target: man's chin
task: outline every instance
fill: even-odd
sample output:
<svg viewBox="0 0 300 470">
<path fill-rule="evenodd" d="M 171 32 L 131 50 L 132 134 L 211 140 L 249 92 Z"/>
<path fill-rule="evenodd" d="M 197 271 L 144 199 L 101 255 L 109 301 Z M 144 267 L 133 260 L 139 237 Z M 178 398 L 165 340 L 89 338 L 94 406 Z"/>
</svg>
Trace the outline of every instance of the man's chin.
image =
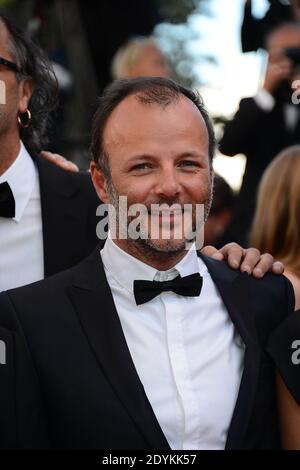
<svg viewBox="0 0 300 470">
<path fill-rule="evenodd" d="M 177 240 L 172 239 L 168 240 L 160 239 L 154 239 L 149 238 L 145 239 L 139 239 L 139 243 L 144 244 L 142 245 L 146 246 L 154 251 L 162 253 L 175 253 L 182 252 L 187 249 L 188 243 L 185 239 Z"/>
</svg>

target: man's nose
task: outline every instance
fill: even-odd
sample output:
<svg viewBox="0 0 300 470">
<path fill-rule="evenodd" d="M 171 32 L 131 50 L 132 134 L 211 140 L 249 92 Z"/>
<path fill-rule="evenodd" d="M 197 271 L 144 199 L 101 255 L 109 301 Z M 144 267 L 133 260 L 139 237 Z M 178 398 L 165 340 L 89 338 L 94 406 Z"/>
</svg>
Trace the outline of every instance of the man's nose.
<svg viewBox="0 0 300 470">
<path fill-rule="evenodd" d="M 172 169 L 168 168 L 161 171 L 158 177 L 156 188 L 156 192 L 159 196 L 168 198 L 176 196 L 180 193 L 180 188 L 179 175 L 176 174 L 176 169 L 172 168 Z"/>
</svg>

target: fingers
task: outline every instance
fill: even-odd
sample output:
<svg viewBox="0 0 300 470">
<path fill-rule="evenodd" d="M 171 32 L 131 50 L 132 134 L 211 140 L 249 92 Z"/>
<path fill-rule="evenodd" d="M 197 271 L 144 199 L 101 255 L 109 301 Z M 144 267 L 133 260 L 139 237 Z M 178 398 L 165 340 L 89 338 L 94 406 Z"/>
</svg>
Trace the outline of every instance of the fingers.
<svg viewBox="0 0 300 470">
<path fill-rule="evenodd" d="M 259 250 L 255 248 L 244 249 L 236 243 L 228 243 L 218 251 L 214 246 L 208 246 L 202 249 L 202 253 L 215 259 L 219 259 L 220 260 L 225 259 L 230 267 L 234 269 L 240 269 L 241 272 L 246 272 L 250 275 L 252 274 L 255 278 L 260 279 L 269 271 L 271 271 L 275 274 L 282 274 L 284 271 L 284 265 L 279 261 L 274 262 L 273 256 L 269 253 L 261 254 Z"/>
<path fill-rule="evenodd" d="M 262 254 L 256 265 L 253 270 L 253 276 L 257 278 L 262 278 L 267 272 L 272 270 L 273 262 L 274 264 L 274 259 L 272 255 L 267 253 L 266 254 Z"/>
<path fill-rule="evenodd" d="M 229 266 L 234 269 L 238 269 L 239 268 L 241 272 L 246 272 L 250 275 L 252 274 L 258 278 L 263 277 L 265 273 L 271 269 L 273 262 L 273 257 L 268 254 L 261 256 L 260 251 L 255 248 L 244 249 L 236 243 L 231 243 L 226 245 L 220 250 L 227 259 Z"/>
<path fill-rule="evenodd" d="M 292 65 L 290 61 L 286 60 L 285 60 L 273 65 L 274 69 L 273 71 L 274 75 L 278 81 L 282 81 L 281 80 L 290 78 L 292 71 Z"/>
<path fill-rule="evenodd" d="M 241 264 L 240 269 L 242 272 L 247 272 L 250 276 L 253 272 L 254 268 L 258 268 L 257 267 L 261 260 L 261 254 L 259 250 L 255 248 L 249 248 L 244 250 L 244 258 Z M 265 273 L 264 268 L 267 263 L 267 260 L 263 260 L 265 261 L 259 266 L 255 277 L 261 277 Z M 269 268 L 270 270 L 272 263 L 270 263 Z M 272 261 L 273 262 L 273 258 Z"/>
<path fill-rule="evenodd" d="M 284 271 L 284 265 L 280 262 L 274 262 L 274 258 L 271 254 L 267 253 L 260 255 L 260 252 L 252 247 L 247 250 L 249 256 L 253 256 L 252 260 L 250 257 L 247 261 L 247 255 L 241 267 L 242 271 L 244 262 L 249 264 L 253 276 L 259 279 L 265 276 L 266 273 L 270 271 L 276 274 L 282 274 Z M 255 265 L 255 260 L 258 256 L 258 262 Z M 256 252 L 254 254 L 254 249 Z M 252 262 L 254 263 L 252 266 Z"/>
<path fill-rule="evenodd" d="M 240 246 L 236 243 L 231 243 L 227 244 L 219 250 L 221 252 L 231 268 L 236 269 L 240 267 L 244 253 L 245 250 Z"/>
<path fill-rule="evenodd" d="M 284 57 L 273 61 L 269 64 L 270 69 L 269 71 L 275 75 L 284 76 L 288 75 L 291 73 L 293 66 L 292 62 L 287 58 Z"/>
<path fill-rule="evenodd" d="M 224 258 L 223 254 L 218 250 L 214 247 L 209 245 L 202 248 L 201 253 L 212 258 L 219 260 L 223 260 Z"/>
<path fill-rule="evenodd" d="M 278 57 L 278 53 L 270 55 L 268 66 L 266 72 L 265 79 L 264 88 L 271 93 L 273 92 L 275 88 L 282 80 L 291 78 L 293 67 L 291 60 L 281 54 Z"/>
<path fill-rule="evenodd" d="M 69 161 L 61 155 L 46 151 L 41 151 L 41 156 L 52 163 L 62 168 L 67 171 L 76 172 L 80 171 L 79 170 L 78 166 L 72 162 Z"/>
<path fill-rule="evenodd" d="M 275 274 L 283 274 L 284 270 L 284 264 L 278 261 L 276 262 L 274 262 L 272 268 L 272 272 Z"/>
</svg>

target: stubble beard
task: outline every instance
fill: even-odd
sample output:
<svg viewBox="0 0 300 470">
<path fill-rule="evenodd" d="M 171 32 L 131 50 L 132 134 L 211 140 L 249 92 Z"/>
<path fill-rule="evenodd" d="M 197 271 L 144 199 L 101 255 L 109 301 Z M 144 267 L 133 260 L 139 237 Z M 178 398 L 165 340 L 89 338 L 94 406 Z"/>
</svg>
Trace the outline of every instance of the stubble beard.
<svg viewBox="0 0 300 470">
<path fill-rule="evenodd" d="M 122 227 L 123 230 L 126 230 L 127 236 L 126 244 L 128 248 L 132 247 L 134 251 L 140 252 L 154 260 L 157 259 L 164 255 L 178 255 L 185 252 L 187 249 L 187 245 L 191 245 L 196 239 L 195 232 L 202 229 L 208 217 L 212 202 L 212 184 L 208 196 L 204 203 L 204 217 L 202 223 L 202 227 L 196 227 L 196 222 L 193 215 L 193 221 L 191 229 L 193 236 L 175 240 L 173 239 L 167 240 L 169 239 L 153 239 L 149 236 L 149 232 L 144 231 L 142 227 L 140 229 L 140 237 L 136 239 L 133 239 L 128 228 L 130 225 L 130 219 L 123 216 L 121 222 L 119 217 L 120 203 L 119 195 L 110 178 L 108 178 L 107 185 L 107 191 L 109 198 L 109 202 L 114 208 L 116 212 L 116 216 L 117 228 L 125 220 L 127 224 L 126 227 Z M 169 201 L 169 205 L 178 204 L 178 201 Z M 167 202 L 165 201 L 156 201 L 155 204 L 162 204 Z"/>
</svg>

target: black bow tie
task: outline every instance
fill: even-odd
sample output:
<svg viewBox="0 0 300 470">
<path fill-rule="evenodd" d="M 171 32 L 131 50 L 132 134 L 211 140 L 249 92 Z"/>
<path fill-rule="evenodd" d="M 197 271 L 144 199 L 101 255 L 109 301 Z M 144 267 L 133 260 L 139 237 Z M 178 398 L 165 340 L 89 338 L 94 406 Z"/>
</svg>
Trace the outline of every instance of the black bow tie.
<svg viewBox="0 0 300 470">
<path fill-rule="evenodd" d="M 203 280 L 199 273 L 195 273 L 184 277 L 179 276 L 174 279 L 170 281 L 164 281 L 160 282 L 154 281 L 134 280 L 134 294 L 137 306 L 138 305 L 145 303 L 153 299 L 162 292 L 167 291 L 172 291 L 179 295 L 185 296 L 189 296 L 194 297 L 199 296 L 201 291 Z"/>
<path fill-rule="evenodd" d="M 15 217 L 15 200 L 11 189 L 8 183 L 4 182 L 5 183 L 0 183 L 0 217 L 11 218 Z"/>
</svg>

